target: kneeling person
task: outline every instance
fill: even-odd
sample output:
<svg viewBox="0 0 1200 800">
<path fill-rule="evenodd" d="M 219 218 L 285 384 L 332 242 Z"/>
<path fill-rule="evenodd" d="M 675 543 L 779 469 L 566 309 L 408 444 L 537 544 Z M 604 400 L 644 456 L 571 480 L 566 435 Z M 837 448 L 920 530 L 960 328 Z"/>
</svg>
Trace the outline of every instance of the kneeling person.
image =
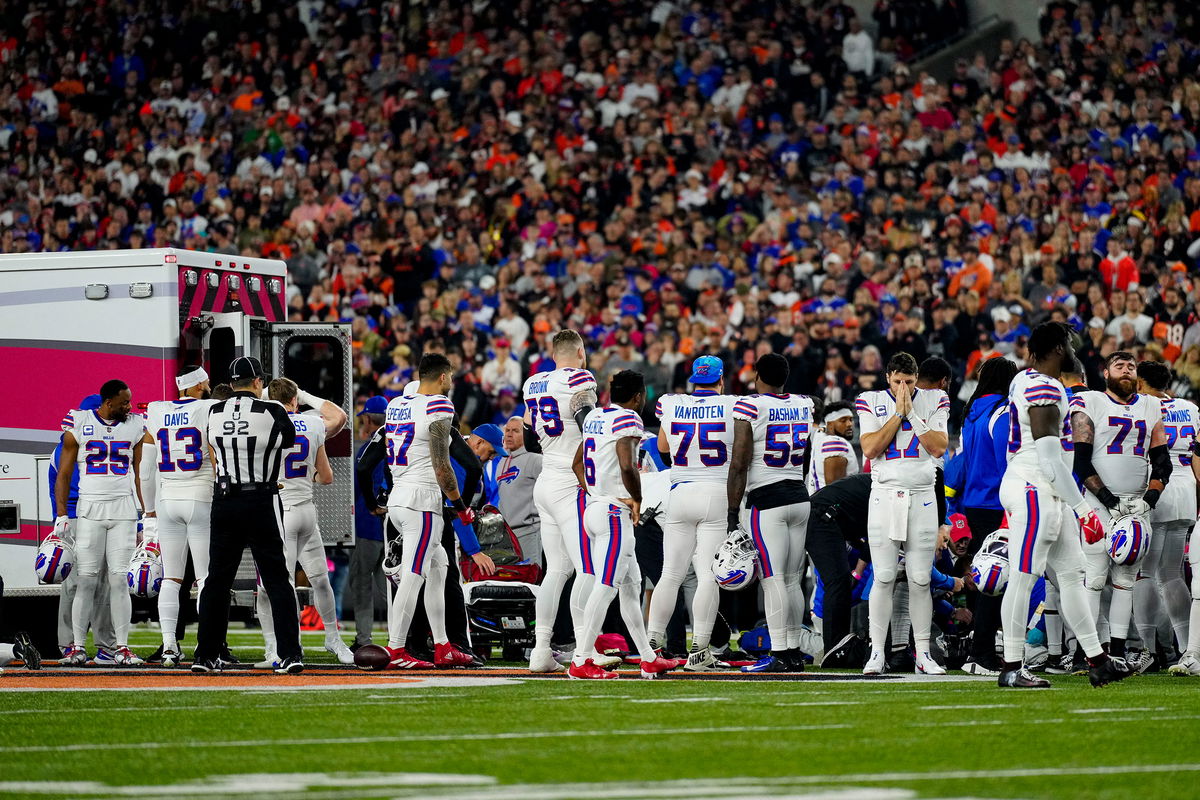
<svg viewBox="0 0 1200 800">
<path fill-rule="evenodd" d="M 594 645 L 612 600 L 619 594 L 622 615 L 640 655 L 642 677 L 650 678 L 679 666 L 680 662 L 657 657 L 649 642 L 641 610 L 641 576 L 634 554 L 634 526 L 639 520 L 641 489 L 636 457 L 644 428 L 638 413 L 645 403 L 644 379 L 640 373 L 626 370 L 613 375 L 610 389 L 611 405 L 593 409 L 584 420 L 581 443 L 574 459 L 573 470 L 587 493 L 587 504 L 583 519 L 594 553 L 604 555 L 598 566 L 595 583 L 586 600 L 583 622 L 572 665 L 567 672 L 571 678 L 615 678 L 617 673 L 606 671 L 595 664 Z"/>
</svg>

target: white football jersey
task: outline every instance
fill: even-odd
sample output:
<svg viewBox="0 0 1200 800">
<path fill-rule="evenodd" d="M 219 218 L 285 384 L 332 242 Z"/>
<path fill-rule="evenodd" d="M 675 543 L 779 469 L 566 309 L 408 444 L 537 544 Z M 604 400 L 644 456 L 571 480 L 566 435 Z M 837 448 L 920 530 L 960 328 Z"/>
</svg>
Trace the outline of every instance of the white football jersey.
<svg viewBox="0 0 1200 800">
<path fill-rule="evenodd" d="M 1161 399 L 1164 428 L 1171 454 L 1173 469 L 1172 482 L 1183 473 L 1187 474 L 1185 480 L 1194 481 L 1191 469 L 1193 456 L 1191 450 L 1200 426 L 1200 410 L 1193 402 L 1180 398 Z"/>
<path fill-rule="evenodd" d="M 283 464 L 280 479 L 282 486 L 280 497 L 285 507 L 291 507 L 312 500 L 318 450 L 325 444 L 326 433 L 324 421 L 318 412 L 303 413 L 289 413 L 296 431 L 296 441 L 293 447 L 284 453 Z"/>
<path fill-rule="evenodd" d="M 748 491 L 787 480 L 804 481 L 804 458 L 810 443 L 814 421 L 814 403 L 809 397 L 790 394 L 758 394 L 734 399 L 733 419 L 750 422 L 753 435 L 753 450 L 746 485 Z"/>
<path fill-rule="evenodd" d="M 216 401 L 190 398 L 181 398 L 176 400 L 156 401 L 149 404 L 146 417 L 146 430 L 154 441 L 160 484 L 157 497 L 166 500 L 212 501 L 214 472 L 210 457 L 207 432 L 208 412 Z"/>
<path fill-rule="evenodd" d="M 692 395 L 671 394 L 660 397 L 656 404 L 655 412 L 667 437 L 672 461 L 671 470 L 672 485 L 688 482 L 706 482 L 726 484 L 729 464 L 732 454 L 734 434 L 734 421 L 733 408 L 739 398 L 731 395 L 722 395 L 710 389 L 697 388 Z"/>
<path fill-rule="evenodd" d="M 429 429 L 431 423 L 442 420 L 452 424 L 454 409 L 449 399 L 441 395 L 419 395 L 396 397 L 388 405 L 385 418 L 385 429 L 387 453 L 386 460 L 393 479 L 393 487 L 389 496 L 388 505 L 408 508 L 417 511 L 441 512 L 443 497 L 432 466 Z"/>
<path fill-rule="evenodd" d="M 906 419 L 885 452 L 871 462 L 872 484 L 907 489 L 932 488 L 936 482 L 937 460 L 927 452 Z M 895 414 L 896 401 L 890 390 L 864 392 L 854 401 L 862 435 L 880 430 L 886 421 Z M 949 404 L 945 393 L 939 390 L 927 390 L 913 389 L 912 412 L 924 421 L 931 430 L 947 432 Z"/>
<path fill-rule="evenodd" d="M 1083 402 L 1081 397 L 1075 397 L 1068 401 L 1068 392 L 1059 380 L 1030 369 L 1017 373 L 1010 385 L 1009 400 L 1008 473 L 1042 489 L 1053 491 L 1048 479 L 1052 468 L 1041 466 L 1031 430 L 1028 410 L 1034 406 L 1054 405 L 1063 419 L 1059 435 L 1064 464 L 1071 472 L 1074 447 L 1069 411 Z"/>
<path fill-rule="evenodd" d="M 826 459 L 832 457 L 844 457 L 847 463 L 845 476 L 858 474 L 860 470 L 856 454 L 849 441 L 839 436 L 818 431 L 812 437 L 812 453 L 809 473 L 806 486 L 810 496 L 826 485 L 824 480 Z"/>
<path fill-rule="evenodd" d="M 522 389 L 526 411 L 526 419 L 536 434 L 543 453 L 543 475 L 552 476 L 575 483 L 572 465 L 581 440 L 581 434 L 571 412 L 571 401 L 577 393 L 588 391 L 597 392 L 597 383 L 592 373 L 585 369 L 561 368 L 552 371 L 535 374 L 526 381 Z"/>
<path fill-rule="evenodd" d="M 1098 475 L 1108 489 L 1118 496 L 1142 495 L 1147 490 L 1150 469 L 1149 456 L 1151 430 L 1162 420 L 1162 406 L 1157 397 L 1135 393 L 1128 403 L 1121 403 L 1106 392 L 1091 391 L 1081 393 L 1082 407 L 1076 406 L 1072 409 L 1082 411 L 1091 419 L 1094 429 L 1092 462 Z"/>
<path fill-rule="evenodd" d="M 627 497 L 629 494 L 622 479 L 616 446 L 619 439 L 634 438 L 633 449 L 636 464 L 636 452 L 644 429 L 641 419 L 634 411 L 618 406 L 610 405 L 593 409 L 586 417 L 583 428 L 583 464 L 586 488 L 589 499 Z"/>
<path fill-rule="evenodd" d="M 71 432 L 79 447 L 77 458 L 79 474 L 79 494 L 81 499 L 102 500 L 131 498 L 135 496 L 134 478 L 135 474 L 132 461 L 135 446 L 145 435 L 145 417 L 132 413 L 122 422 L 106 421 L 95 411 L 72 411 Z"/>
</svg>

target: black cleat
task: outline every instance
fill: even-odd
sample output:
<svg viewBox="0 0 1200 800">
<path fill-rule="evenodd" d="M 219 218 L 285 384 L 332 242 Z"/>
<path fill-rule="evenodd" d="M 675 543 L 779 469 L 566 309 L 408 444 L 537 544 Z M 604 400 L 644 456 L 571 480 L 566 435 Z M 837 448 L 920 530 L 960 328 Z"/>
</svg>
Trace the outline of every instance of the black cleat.
<svg viewBox="0 0 1200 800">
<path fill-rule="evenodd" d="M 866 642 L 852 633 L 847 635 L 825 654 L 820 663 L 821 669 L 836 668 L 861 669 L 866 662 L 869 648 Z"/>
<path fill-rule="evenodd" d="M 289 657 L 281 660 L 273 672 L 280 674 L 294 675 L 303 672 L 304 666 L 303 662 L 298 658 Z"/>
<path fill-rule="evenodd" d="M 998 680 L 998 686 L 1002 688 L 1026 688 L 1031 689 L 1050 688 L 1051 684 L 1048 680 L 1033 675 L 1028 669 L 1022 667 L 1015 670 L 1001 670 Z"/>
<path fill-rule="evenodd" d="M 146 664 L 155 664 L 163 662 L 164 650 L 164 646 L 160 645 L 154 653 L 144 659 Z"/>
<path fill-rule="evenodd" d="M 205 660 L 194 660 L 190 668 L 190 672 L 198 674 L 206 674 L 220 672 L 225 668 L 226 664 L 219 659 L 209 659 Z"/>
<path fill-rule="evenodd" d="M 787 672 L 799 673 L 804 671 L 805 667 L 805 659 L 803 654 L 798 650 L 788 650 L 783 655 L 783 659 Z"/>
<path fill-rule="evenodd" d="M 224 642 L 220 648 L 220 652 L 218 657 L 221 662 L 228 666 L 240 665 L 240 661 L 238 659 L 231 651 L 227 642 Z"/>
<path fill-rule="evenodd" d="M 1091 665 L 1088 671 L 1089 681 L 1093 687 L 1101 687 L 1121 680 L 1133 674 L 1125 660 L 1120 658 L 1108 657 L 1098 665 Z"/>
<path fill-rule="evenodd" d="M 903 673 L 914 672 L 916 667 L 915 657 L 911 651 L 906 647 L 898 649 L 893 649 L 888 653 L 887 660 L 887 667 L 889 672 L 899 672 Z"/>
<path fill-rule="evenodd" d="M 15 656 L 23 661 L 27 669 L 35 671 L 41 669 L 41 654 L 33 644 L 27 632 L 20 631 L 15 634 L 13 647 Z"/>
</svg>

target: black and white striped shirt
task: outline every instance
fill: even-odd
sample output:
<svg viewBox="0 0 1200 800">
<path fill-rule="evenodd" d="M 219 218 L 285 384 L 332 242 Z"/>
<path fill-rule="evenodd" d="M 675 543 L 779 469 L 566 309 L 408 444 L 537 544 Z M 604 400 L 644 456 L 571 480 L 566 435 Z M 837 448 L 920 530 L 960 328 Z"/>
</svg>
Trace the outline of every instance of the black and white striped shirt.
<svg viewBox="0 0 1200 800">
<path fill-rule="evenodd" d="M 269 400 L 262 400 L 249 391 L 240 391 L 227 400 L 218 402 L 210 409 L 208 423 L 208 438 L 216 455 L 216 472 L 218 479 L 227 478 L 235 485 L 262 483 L 277 484 L 283 455 L 295 444 L 295 428 L 283 404 Z"/>
</svg>

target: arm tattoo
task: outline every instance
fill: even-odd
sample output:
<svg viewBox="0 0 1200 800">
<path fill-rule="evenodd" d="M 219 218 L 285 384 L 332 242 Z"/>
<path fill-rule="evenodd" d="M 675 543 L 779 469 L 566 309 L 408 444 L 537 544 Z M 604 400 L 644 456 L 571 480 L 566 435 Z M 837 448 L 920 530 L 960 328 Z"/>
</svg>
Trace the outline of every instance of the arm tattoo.
<svg viewBox="0 0 1200 800">
<path fill-rule="evenodd" d="M 430 439 L 431 458 L 436 479 L 443 493 L 447 495 L 459 493 L 456 476 L 450 463 L 449 448 L 450 424 L 448 420 L 438 420 L 430 423 L 428 430 Z"/>
<path fill-rule="evenodd" d="M 1076 411 L 1071 414 L 1071 422 L 1074 442 L 1085 442 L 1090 443 L 1094 441 L 1094 424 L 1091 419 L 1086 413 L 1080 411 Z"/>
<path fill-rule="evenodd" d="M 570 415 L 576 422 L 580 430 L 582 430 L 587 414 L 595 407 L 598 401 L 597 395 L 594 390 L 589 389 L 578 392 L 572 396 L 570 403 Z"/>
</svg>

